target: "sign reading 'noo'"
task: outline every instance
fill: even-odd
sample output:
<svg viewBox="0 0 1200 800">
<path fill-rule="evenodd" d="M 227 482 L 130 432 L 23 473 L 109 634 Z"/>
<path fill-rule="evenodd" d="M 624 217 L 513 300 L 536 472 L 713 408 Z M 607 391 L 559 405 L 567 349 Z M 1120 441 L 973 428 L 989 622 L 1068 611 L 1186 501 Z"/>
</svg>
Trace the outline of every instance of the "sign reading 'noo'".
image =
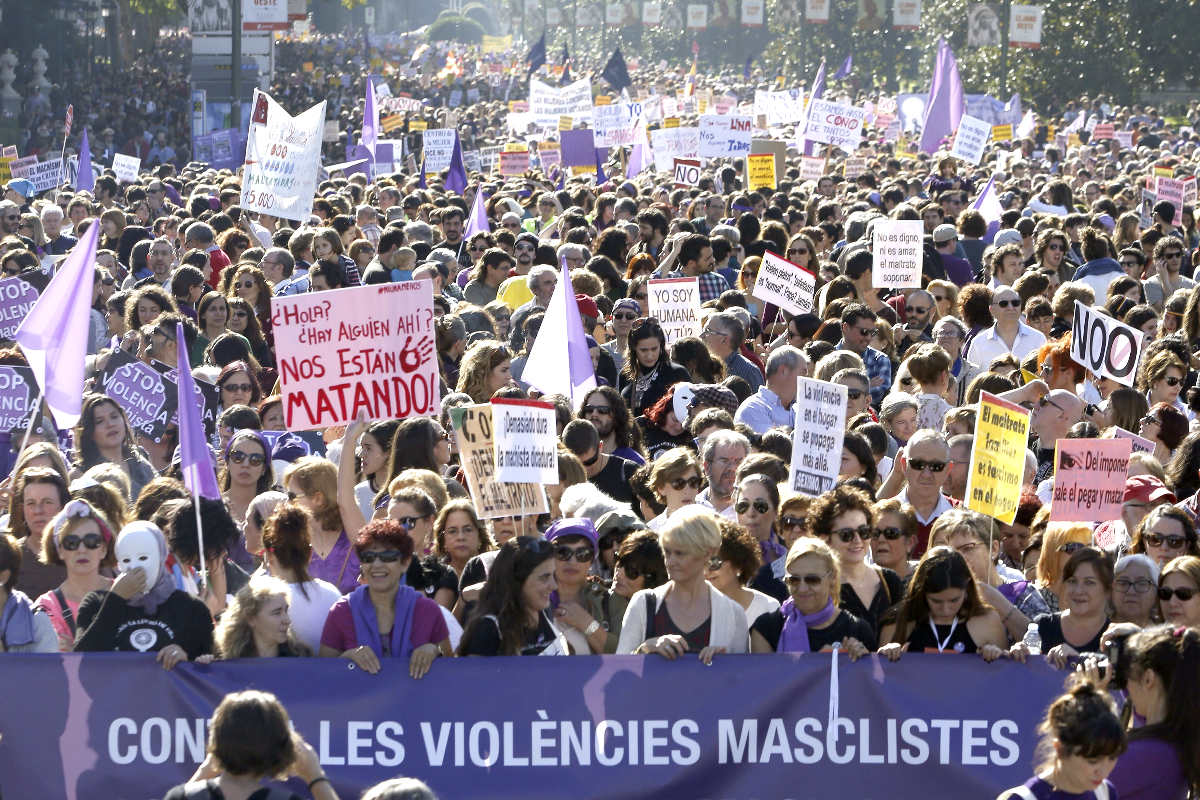
<svg viewBox="0 0 1200 800">
<path fill-rule="evenodd" d="M 1087 306 L 1076 300 L 1072 331 L 1070 357 L 1098 376 L 1110 378 L 1127 387 L 1132 387 L 1141 350 L 1142 332 L 1111 318 L 1095 312 Z"/>
</svg>

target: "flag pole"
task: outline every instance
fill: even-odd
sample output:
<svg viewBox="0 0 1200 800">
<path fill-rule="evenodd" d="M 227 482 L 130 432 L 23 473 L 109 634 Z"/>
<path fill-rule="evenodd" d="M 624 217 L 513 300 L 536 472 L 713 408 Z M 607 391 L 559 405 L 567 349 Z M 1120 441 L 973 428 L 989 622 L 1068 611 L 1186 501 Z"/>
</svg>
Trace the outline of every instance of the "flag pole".
<svg viewBox="0 0 1200 800">
<path fill-rule="evenodd" d="M 198 542 L 198 547 L 200 566 L 200 585 L 198 588 L 201 598 L 209 586 L 207 565 L 201 519 L 200 504 L 200 499 L 198 488 L 193 488 L 192 492 L 194 504 L 194 511 Z"/>
<path fill-rule="evenodd" d="M 31 406 L 31 416 L 22 440 L 20 448 L 17 452 L 18 458 L 28 444 L 30 434 L 34 425 L 34 417 L 41 417 L 40 409 L 43 397 L 42 391 L 39 391 Z"/>
</svg>

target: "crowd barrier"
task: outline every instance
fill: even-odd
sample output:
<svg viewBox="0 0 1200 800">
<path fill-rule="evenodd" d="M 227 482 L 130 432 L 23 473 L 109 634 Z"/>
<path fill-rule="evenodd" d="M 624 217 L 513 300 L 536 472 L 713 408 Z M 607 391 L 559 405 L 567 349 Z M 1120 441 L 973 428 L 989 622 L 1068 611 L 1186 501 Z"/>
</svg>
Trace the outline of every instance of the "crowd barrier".
<svg viewBox="0 0 1200 800">
<path fill-rule="evenodd" d="M 894 664 L 871 656 L 853 664 L 831 654 L 719 656 L 707 668 L 692 656 L 672 663 L 655 656 L 480 658 L 435 661 L 426 678 L 414 682 L 399 663 L 372 677 L 342 659 L 283 659 L 185 664 L 168 673 L 140 654 L 6 655 L 0 656 L 0 792 L 6 798 L 157 800 L 173 785 L 187 779 L 203 757 L 207 720 L 224 694 L 250 687 L 274 692 L 286 706 L 296 727 L 316 749 L 341 798 L 357 798 L 364 788 L 391 776 L 421 777 L 445 800 L 469 798 L 693 798 L 703 800 L 768 798 L 925 800 L 930 797 L 989 798 L 1030 775 L 1038 721 L 1066 677 L 1037 658 L 1025 665 L 962 656 L 911 654 Z"/>
</svg>

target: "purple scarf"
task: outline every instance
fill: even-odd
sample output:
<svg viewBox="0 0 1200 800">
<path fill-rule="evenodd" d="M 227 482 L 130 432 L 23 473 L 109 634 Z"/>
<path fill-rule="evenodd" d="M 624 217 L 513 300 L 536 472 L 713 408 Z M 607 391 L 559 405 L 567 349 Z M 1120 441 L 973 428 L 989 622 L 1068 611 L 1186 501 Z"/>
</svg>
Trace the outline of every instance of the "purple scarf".
<svg viewBox="0 0 1200 800">
<path fill-rule="evenodd" d="M 822 625 L 829 622 L 839 613 L 830 598 L 823 609 L 813 614 L 802 614 L 795 606 L 793 601 L 790 597 L 782 605 L 780 609 L 784 622 L 776 652 L 803 653 L 811 652 L 808 636 L 808 627 L 812 625 Z"/>
<path fill-rule="evenodd" d="M 370 599 L 368 586 L 362 585 L 355 589 L 348 597 L 357 640 L 361 645 L 370 647 L 380 659 L 384 657 L 378 621 L 373 604 Z M 390 656 L 407 659 L 413 650 L 411 638 L 412 619 L 419 593 L 407 585 L 401 584 L 397 589 L 395 604 L 395 615 L 390 638 Z"/>
</svg>

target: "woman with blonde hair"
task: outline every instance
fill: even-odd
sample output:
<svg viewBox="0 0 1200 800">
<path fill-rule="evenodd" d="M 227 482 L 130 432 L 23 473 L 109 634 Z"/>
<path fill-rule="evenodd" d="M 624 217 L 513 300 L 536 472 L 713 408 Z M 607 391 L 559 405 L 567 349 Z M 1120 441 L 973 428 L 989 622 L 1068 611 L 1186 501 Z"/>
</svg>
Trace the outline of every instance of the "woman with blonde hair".
<svg viewBox="0 0 1200 800">
<path fill-rule="evenodd" d="M 935 313 L 933 319 L 935 320 L 945 316 L 954 316 L 958 306 L 959 289 L 952 281 L 937 279 L 929 282 L 927 288 L 934 300 Z"/>
<path fill-rule="evenodd" d="M 355 589 L 360 568 L 350 536 L 358 533 L 357 529 L 347 532 L 337 498 L 337 468 L 326 459 L 316 456 L 305 456 L 295 462 L 284 474 L 283 482 L 289 498 L 311 514 L 315 523 L 309 528 L 313 546 L 308 570 L 311 575 L 331 583 L 344 594 Z"/>
<path fill-rule="evenodd" d="M 1063 569 L 1070 555 L 1080 548 L 1090 545 L 1092 540 L 1091 529 L 1089 525 L 1077 523 L 1048 523 L 1043 535 L 1042 548 L 1037 562 L 1035 583 L 1051 612 L 1060 611 L 1060 599 L 1063 588 L 1062 579 Z"/>
<path fill-rule="evenodd" d="M 247 658 L 294 657 L 308 657 L 313 655 L 311 649 L 298 639 L 291 625 L 289 613 L 289 586 L 280 579 L 264 575 L 255 575 L 235 596 L 233 602 L 223 614 L 215 632 L 216 654 L 222 660 Z"/>
<path fill-rule="evenodd" d="M 503 344 L 495 341 L 483 340 L 470 347 L 462 357 L 458 380 L 457 391 L 470 395 L 475 403 L 488 403 L 495 392 L 504 387 L 515 384 L 511 372 L 512 352 Z"/>
<path fill-rule="evenodd" d="M 665 452 L 652 462 L 649 480 L 649 486 L 659 500 L 666 505 L 665 511 L 648 521 L 649 529 L 659 531 L 666 523 L 667 519 L 674 511 L 693 502 L 703 486 L 704 481 L 699 461 L 695 452 L 687 447 L 675 447 Z"/>
</svg>

